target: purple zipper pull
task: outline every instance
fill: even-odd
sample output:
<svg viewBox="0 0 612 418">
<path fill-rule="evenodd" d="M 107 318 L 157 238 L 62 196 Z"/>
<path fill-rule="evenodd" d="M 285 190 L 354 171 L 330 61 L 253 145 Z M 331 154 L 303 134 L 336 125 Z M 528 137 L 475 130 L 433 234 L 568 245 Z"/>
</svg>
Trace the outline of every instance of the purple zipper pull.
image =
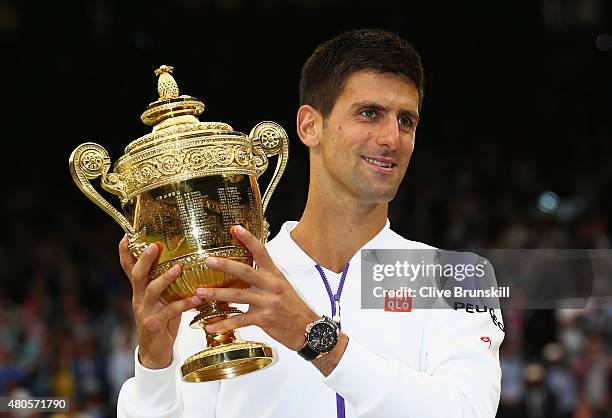
<svg viewBox="0 0 612 418">
<path fill-rule="evenodd" d="M 334 308 L 335 313 L 334 313 L 332 318 L 335 323 L 340 327 L 340 318 L 341 320 L 340 311 L 340 303 L 339 296 L 337 293 L 334 297 L 334 304 L 335 310 Z"/>
</svg>

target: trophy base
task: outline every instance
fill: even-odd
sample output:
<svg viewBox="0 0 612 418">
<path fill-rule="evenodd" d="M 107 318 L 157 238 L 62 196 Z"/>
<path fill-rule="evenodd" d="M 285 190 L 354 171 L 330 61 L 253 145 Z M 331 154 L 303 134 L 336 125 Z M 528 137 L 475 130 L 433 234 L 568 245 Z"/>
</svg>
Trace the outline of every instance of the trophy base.
<svg viewBox="0 0 612 418">
<path fill-rule="evenodd" d="M 249 373 L 267 367 L 272 363 L 274 358 L 272 349 L 268 346 L 262 343 L 246 341 L 241 341 L 208 348 L 188 358 L 184 363 L 181 368 L 183 380 L 190 382 L 201 382 L 212 381 L 231 378 Z"/>
</svg>

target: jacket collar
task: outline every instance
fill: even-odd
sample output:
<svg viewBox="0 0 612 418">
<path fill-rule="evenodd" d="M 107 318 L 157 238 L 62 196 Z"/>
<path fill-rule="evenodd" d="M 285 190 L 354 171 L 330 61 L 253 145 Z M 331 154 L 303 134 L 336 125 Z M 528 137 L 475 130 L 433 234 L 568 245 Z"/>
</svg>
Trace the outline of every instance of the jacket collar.
<svg viewBox="0 0 612 418">
<path fill-rule="evenodd" d="M 303 271 L 312 271 L 317 262 L 304 252 L 291 237 L 290 232 L 298 225 L 298 221 L 287 221 L 281 227 L 279 232 L 276 236 L 270 243 L 271 255 L 277 265 L 281 265 L 284 269 L 296 272 Z M 380 248 L 385 246 L 381 245 L 391 233 L 389 220 L 387 219 L 385 225 L 376 235 L 354 254 L 350 261 L 352 265 L 360 260 L 361 249 L 372 248 Z"/>
</svg>

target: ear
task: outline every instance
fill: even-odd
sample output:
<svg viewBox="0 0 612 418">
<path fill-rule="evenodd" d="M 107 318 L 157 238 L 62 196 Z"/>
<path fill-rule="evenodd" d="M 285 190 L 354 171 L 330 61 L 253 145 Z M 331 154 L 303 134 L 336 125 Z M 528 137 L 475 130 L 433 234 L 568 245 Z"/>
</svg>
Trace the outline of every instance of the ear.
<svg viewBox="0 0 612 418">
<path fill-rule="evenodd" d="M 310 148 L 318 146 L 320 142 L 320 136 L 322 129 L 322 117 L 319 111 L 310 105 L 303 105 L 298 109 L 297 116 L 297 133 L 303 143 Z"/>
</svg>

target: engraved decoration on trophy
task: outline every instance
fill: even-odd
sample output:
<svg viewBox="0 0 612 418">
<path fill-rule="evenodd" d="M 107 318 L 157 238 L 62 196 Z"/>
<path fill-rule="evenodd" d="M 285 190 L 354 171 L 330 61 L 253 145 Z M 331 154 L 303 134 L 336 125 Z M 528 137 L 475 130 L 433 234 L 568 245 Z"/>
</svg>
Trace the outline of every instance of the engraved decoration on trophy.
<svg viewBox="0 0 612 418">
<path fill-rule="evenodd" d="M 288 158 L 288 137 L 283 128 L 274 122 L 261 122 L 246 135 L 221 122 L 201 122 L 197 117 L 204 111 L 205 105 L 196 98 L 180 94 L 172 74 L 173 68 L 165 65 L 157 69 L 159 99 L 149 105 L 140 118 L 144 123 L 153 126 L 152 131 L 130 143 L 111 171 L 111 159 L 103 146 L 90 142 L 79 145 L 71 154 L 69 164 L 73 179 L 82 192 L 116 221 L 128 235 L 128 247 L 137 258 L 150 243 L 161 243 L 162 251 L 158 263 L 150 273 L 150 281 L 177 263 L 182 265 L 182 275 L 166 289 L 162 297 L 169 302 L 192 296 L 199 287 L 249 287 L 243 281 L 226 273 L 208 269 L 203 262 L 207 256 L 225 257 L 252 265 L 252 255 L 235 240 L 229 232 L 232 225 L 240 224 L 249 230 L 263 243 L 267 242 L 268 226 L 263 213 L 285 169 Z M 186 359 L 181 368 L 183 379 L 190 382 L 210 381 L 238 376 L 269 366 L 273 360 L 273 350 L 261 342 L 239 340 L 233 331 L 222 333 L 209 333 L 204 330 L 208 348 Z M 241 311 L 225 302 L 211 302 L 201 303 L 190 326 L 204 329 L 207 321 L 215 322 Z M 278 156 L 275 172 L 262 200 L 257 179 L 268 167 L 268 157 Z M 99 177 L 102 189 L 119 196 L 122 211 L 117 210 L 89 182 Z"/>
</svg>

